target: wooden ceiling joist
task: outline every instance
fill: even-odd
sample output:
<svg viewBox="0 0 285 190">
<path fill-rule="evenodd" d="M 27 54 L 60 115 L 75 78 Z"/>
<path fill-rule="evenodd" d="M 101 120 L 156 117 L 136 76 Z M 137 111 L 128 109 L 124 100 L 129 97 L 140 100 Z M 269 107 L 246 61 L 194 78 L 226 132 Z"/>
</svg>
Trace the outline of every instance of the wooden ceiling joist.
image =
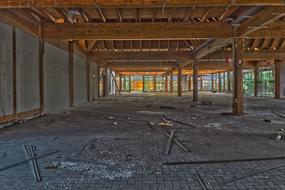
<svg viewBox="0 0 285 190">
<path fill-rule="evenodd" d="M 186 6 L 227 6 L 230 4 L 234 6 L 245 6 L 268 5 L 284 5 L 284 0 L 252 0 L 248 1 L 242 0 L 237 0 L 233 1 L 227 0 L 203 0 L 205 1 L 197 0 L 169 0 L 165 1 L 157 0 L 131 0 L 133 1 L 119 0 L 114 1 L 106 0 L 59 0 L 32 0 L 34 1 L 26 0 L 6 0 L 4 1 L 0 1 L 0 8 L 27 8 L 32 6 L 41 7 L 84 7 L 93 6 L 96 2 L 96 5 L 103 7 L 111 6 L 112 7 L 125 7 L 136 6 L 140 7 L 145 6 L 154 6 L 158 7 L 169 6 L 175 6 L 179 7 Z"/>
</svg>

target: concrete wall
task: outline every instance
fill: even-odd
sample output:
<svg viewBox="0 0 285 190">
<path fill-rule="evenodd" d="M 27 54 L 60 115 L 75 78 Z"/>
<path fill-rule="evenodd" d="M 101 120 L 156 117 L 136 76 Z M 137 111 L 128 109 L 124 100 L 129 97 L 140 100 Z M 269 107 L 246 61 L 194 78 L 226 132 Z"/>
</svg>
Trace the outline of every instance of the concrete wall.
<svg viewBox="0 0 285 190">
<path fill-rule="evenodd" d="M 29 34 L 23 32 L 19 30 L 16 30 L 16 49 L 17 55 L 16 53 L 17 73 L 17 111 L 18 113 L 35 109 L 38 109 L 40 106 L 39 83 L 39 40 Z"/>
<path fill-rule="evenodd" d="M 86 59 L 83 58 L 77 55 L 75 55 L 74 58 L 74 101 L 75 105 L 78 105 L 87 102 L 87 68 Z"/>
<path fill-rule="evenodd" d="M 65 108 L 69 107 L 69 71 L 68 52 L 47 43 L 45 43 L 44 64 L 44 91 L 45 100 L 44 104 L 45 106 L 45 112 L 54 112 L 62 110 Z"/>
<path fill-rule="evenodd" d="M 2 23 L 0 23 L 0 116 L 12 114 L 13 110 L 13 86 L 12 67 L 12 27 Z"/>
</svg>

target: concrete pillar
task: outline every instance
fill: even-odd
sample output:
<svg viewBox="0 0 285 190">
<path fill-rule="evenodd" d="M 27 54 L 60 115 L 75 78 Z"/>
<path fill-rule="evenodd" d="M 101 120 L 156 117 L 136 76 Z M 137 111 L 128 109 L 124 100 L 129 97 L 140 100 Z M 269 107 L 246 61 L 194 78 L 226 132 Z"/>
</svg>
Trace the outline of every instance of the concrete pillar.
<svg viewBox="0 0 285 190">
<path fill-rule="evenodd" d="M 69 47 L 69 90 L 70 106 L 73 107 L 74 105 L 74 42 L 72 41 L 68 41 Z"/>
<path fill-rule="evenodd" d="M 100 66 L 97 62 L 96 67 L 96 74 L 94 84 L 95 92 L 93 89 L 93 93 L 94 91 L 95 93 L 93 97 L 94 100 L 97 96 L 99 99 L 101 95 L 100 88 L 100 83 L 101 79 L 100 72 Z"/>
<path fill-rule="evenodd" d="M 181 97 L 182 95 L 182 67 L 179 66 L 178 71 L 178 85 L 177 85 L 178 87 L 177 92 L 178 90 L 178 97 Z"/>
<path fill-rule="evenodd" d="M 242 115 L 243 113 L 243 72 L 242 74 L 243 68 L 243 64 L 241 58 L 240 52 L 242 48 L 242 41 L 241 41 L 237 38 L 233 38 L 232 48 L 233 52 L 233 56 L 234 72 L 234 77 L 233 100 L 233 114 L 236 115 Z"/>
<path fill-rule="evenodd" d="M 274 60 L 275 72 L 275 99 L 280 99 L 280 62 L 276 60 Z"/>
<path fill-rule="evenodd" d="M 192 67 L 193 65 L 193 102 L 197 102 L 198 100 L 198 67 L 197 63 L 198 64 L 197 60 L 194 59 L 193 63 Z"/>
<path fill-rule="evenodd" d="M 173 71 L 171 71 L 170 76 L 170 93 L 173 93 Z"/>
<path fill-rule="evenodd" d="M 103 83 L 102 81 L 103 87 L 103 92 L 102 96 L 105 97 L 108 95 L 108 87 L 107 80 L 108 74 L 107 75 L 108 71 L 108 70 L 107 66 L 104 66 L 103 76 L 102 80 L 103 78 Z"/>
</svg>

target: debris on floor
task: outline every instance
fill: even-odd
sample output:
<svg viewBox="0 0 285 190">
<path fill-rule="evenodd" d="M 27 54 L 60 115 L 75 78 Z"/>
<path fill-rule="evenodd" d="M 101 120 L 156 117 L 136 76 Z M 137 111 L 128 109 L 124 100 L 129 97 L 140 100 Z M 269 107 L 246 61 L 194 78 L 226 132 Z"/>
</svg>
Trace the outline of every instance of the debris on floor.
<svg viewBox="0 0 285 190">
<path fill-rule="evenodd" d="M 177 109 L 175 107 L 171 106 L 160 106 L 160 109 Z"/>
<path fill-rule="evenodd" d="M 163 115 L 166 114 L 162 112 L 148 111 L 137 111 L 138 114 L 142 114 L 151 115 Z"/>
</svg>

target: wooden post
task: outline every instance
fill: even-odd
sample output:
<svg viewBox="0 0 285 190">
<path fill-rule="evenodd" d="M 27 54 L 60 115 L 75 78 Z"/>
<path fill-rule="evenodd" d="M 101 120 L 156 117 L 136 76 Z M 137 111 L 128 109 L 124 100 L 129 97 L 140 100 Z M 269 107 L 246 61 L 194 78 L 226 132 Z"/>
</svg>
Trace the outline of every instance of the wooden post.
<svg viewBox="0 0 285 190">
<path fill-rule="evenodd" d="M 258 95 L 258 67 L 256 63 L 254 63 L 254 96 L 257 97 Z"/>
<path fill-rule="evenodd" d="M 200 91 L 203 91 L 203 75 L 200 75 Z"/>
<path fill-rule="evenodd" d="M 142 78 L 143 82 L 142 80 L 143 84 L 143 92 L 145 92 L 145 76 L 143 74 L 143 80 Z"/>
<path fill-rule="evenodd" d="M 120 73 L 119 75 L 119 88 L 122 93 L 122 77 Z"/>
<path fill-rule="evenodd" d="M 193 65 L 193 102 L 197 102 L 198 100 L 198 68 L 197 61 L 198 60 L 194 59 L 193 63 L 192 67 Z"/>
<path fill-rule="evenodd" d="M 91 78 L 90 65 L 91 67 L 90 55 L 91 54 L 87 53 L 86 58 L 86 76 L 87 90 L 86 88 L 87 92 L 87 101 L 89 102 L 91 101 L 90 94 L 90 82 Z"/>
<path fill-rule="evenodd" d="M 170 93 L 173 93 L 173 71 L 171 71 L 170 76 Z"/>
<path fill-rule="evenodd" d="M 223 92 L 225 92 L 226 88 L 226 76 L 224 71 L 223 73 Z"/>
<path fill-rule="evenodd" d="M 231 73 L 229 70 L 227 73 L 227 91 L 230 92 L 231 92 L 231 81 L 232 83 L 231 78 Z"/>
<path fill-rule="evenodd" d="M 189 75 L 189 85 L 188 83 L 189 87 L 188 85 L 189 91 L 190 92 L 191 92 L 192 86 L 192 77 L 193 76 Z"/>
<path fill-rule="evenodd" d="M 234 79 L 233 98 L 233 114 L 236 115 L 242 115 L 243 113 L 243 75 L 242 71 L 243 65 L 240 54 L 241 48 L 241 41 L 236 37 L 234 37 L 233 40 L 232 48 L 233 52 L 233 56 L 234 72 Z M 235 28 L 235 33 L 237 32 L 236 29 L 238 28 Z"/>
<path fill-rule="evenodd" d="M 275 99 L 280 99 L 280 62 L 276 60 L 274 60 L 275 68 Z"/>
<path fill-rule="evenodd" d="M 211 76 L 212 88 L 212 92 L 216 91 L 215 90 L 215 86 L 214 75 L 212 72 Z"/>
<path fill-rule="evenodd" d="M 70 106 L 73 107 L 74 105 L 74 42 L 72 41 L 68 41 L 69 45 L 69 92 L 70 102 Z"/>
<path fill-rule="evenodd" d="M 17 109 L 17 64 L 16 59 L 17 55 L 16 48 L 16 30 L 13 26 L 12 37 L 12 66 L 13 82 L 13 113 L 16 117 Z"/>
<path fill-rule="evenodd" d="M 222 91 L 221 88 L 222 88 L 221 81 L 221 73 L 218 73 L 218 91 L 221 92 Z"/>
<path fill-rule="evenodd" d="M 165 91 L 168 92 L 168 73 L 166 73 L 165 76 Z"/>
<path fill-rule="evenodd" d="M 153 78 L 154 92 L 156 92 L 157 91 L 156 86 L 156 75 L 154 75 Z"/>
<path fill-rule="evenodd" d="M 177 90 L 178 92 L 178 97 L 181 97 L 182 95 L 182 68 L 183 67 L 179 66 L 178 71 L 178 86 L 177 84 L 178 88 Z"/>
<path fill-rule="evenodd" d="M 101 91 L 100 86 L 101 82 L 100 69 L 101 71 L 100 66 L 97 62 L 96 66 L 97 68 L 96 67 L 97 74 L 96 72 L 97 80 L 97 95 L 99 99 L 101 96 Z"/>
<path fill-rule="evenodd" d="M 40 39 L 39 42 L 39 81 L 40 97 L 40 113 L 43 114 L 44 112 L 44 66 L 43 62 L 44 56 L 43 58 L 44 54 L 44 41 Z"/>
<path fill-rule="evenodd" d="M 129 76 L 129 92 L 131 92 L 131 76 Z"/>
</svg>

